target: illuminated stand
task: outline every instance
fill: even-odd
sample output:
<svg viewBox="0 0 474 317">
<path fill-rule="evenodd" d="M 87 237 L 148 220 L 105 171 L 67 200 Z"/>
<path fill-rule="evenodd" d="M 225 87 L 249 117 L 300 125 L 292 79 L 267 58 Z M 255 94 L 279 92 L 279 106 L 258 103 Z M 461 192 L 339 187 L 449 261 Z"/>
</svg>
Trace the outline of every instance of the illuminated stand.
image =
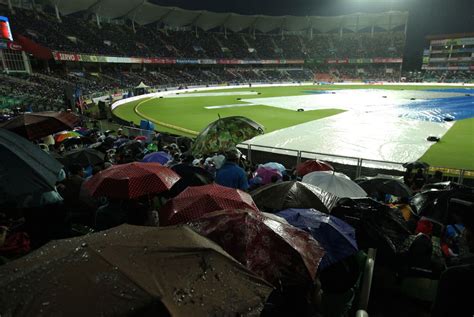
<svg viewBox="0 0 474 317">
<path fill-rule="evenodd" d="M 24 52 L 22 46 L 14 42 L 8 18 L 0 15 L 0 72 L 11 73 L 26 73 L 31 74 L 31 67 L 28 55 Z"/>
</svg>

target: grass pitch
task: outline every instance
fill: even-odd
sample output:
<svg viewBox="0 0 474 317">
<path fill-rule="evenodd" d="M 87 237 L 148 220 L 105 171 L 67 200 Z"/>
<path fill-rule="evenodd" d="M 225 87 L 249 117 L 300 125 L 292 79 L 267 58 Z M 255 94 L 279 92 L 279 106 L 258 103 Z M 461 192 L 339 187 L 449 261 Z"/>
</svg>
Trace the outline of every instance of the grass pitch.
<svg viewBox="0 0 474 317">
<path fill-rule="evenodd" d="M 237 95 L 177 98 L 146 98 L 125 104 L 115 109 L 114 114 L 128 121 L 132 121 L 137 124 L 144 118 L 154 122 L 156 130 L 188 136 L 194 136 L 211 122 L 217 120 L 219 115 L 222 117 L 238 115 L 245 116 L 263 125 L 266 133 L 341 113 L 344 110 L 336 109 L 315 110 L 300 112 L 261 105 L 213 109 L 206 109 L 204 107 L 245 103 L 236 99 L 240 97 L 244 99 L 304 95 L 307 90 L 363 89 L 422 90 L 433 88 L 439 89 L 441 86 L 392 86 L 388 85 L 380 86 L 355 85 L 333 86 L 329 85 L 319 86 L 310 85 L 308 86 L 265 87 L 248 87 L 212 90 L 205 92 L 223 92 L 254 91 L 261 94 L 240 96 Z M 439 166 L 463 169 L 474 170 L 474 119 L 458 120 L 438 143 L 432 146 L 421 159 L 434 166 Z"/>
</svg>

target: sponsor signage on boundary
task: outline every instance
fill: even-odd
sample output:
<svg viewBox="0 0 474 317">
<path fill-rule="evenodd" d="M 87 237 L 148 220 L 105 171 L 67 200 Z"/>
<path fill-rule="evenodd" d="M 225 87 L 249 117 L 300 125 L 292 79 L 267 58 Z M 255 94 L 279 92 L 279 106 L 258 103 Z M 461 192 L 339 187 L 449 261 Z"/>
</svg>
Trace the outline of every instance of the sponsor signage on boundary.
<svg viewBox="0 0 474 317">
<path fill-rule="evenodd" d="M 306 61 L 306 63 L 315 64 L 376 64 L 385 63 L 383 64 L 390 63 L 402 63 L 404 59 L 400 58 L 359 58 L 355 59 L 349 58 L 351 59 L 325 59 L 327 60 L 319 59 L 310 59 Z"/>
<path fill-rule="evenodd" d="M 369 59 L 365 58 L 353 59 L 329 59 L 325 60 L 321 59 L 311 59 L 306 61 L 301 59 L 277 60 L 268 59 L 258 60 L 226 59 L 209 59 L 171 58 L 159 58 L 123 57 L 118 57 L 99 55 L 78 54 L 72 53 L 53 51 L 53 57 L 55 61 L 77 62 L 100 63 L 114 63 L 137 64 L 204 64 L 208 65 L 213 64 L 229 65 L 248 64 L 300 64 L 309 63 L 346 64 L 380 63 L 402 63 L 402 58 L 377 58 Z"/>
</svg>

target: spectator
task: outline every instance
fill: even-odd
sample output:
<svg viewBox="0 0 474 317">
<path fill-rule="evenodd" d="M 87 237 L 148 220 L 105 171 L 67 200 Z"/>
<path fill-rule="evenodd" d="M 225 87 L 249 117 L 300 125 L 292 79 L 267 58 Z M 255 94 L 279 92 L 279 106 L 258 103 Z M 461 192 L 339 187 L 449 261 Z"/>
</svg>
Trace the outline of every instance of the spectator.
<svg viewBox="0 0 474 317">
<path fill-rule="evenodd" d="M 244 170 L 238 165 L 240 161 L 240 153 L 236 148 L 226 153 L 226 160 L 223 166 L 218 169 L 216 175 L 216 183 L 223 186 L 244 190 L 247 190 L 249 186 L 246 174 Z"/>
<path fill-rule="evenodd" d="M 423 169 L 419 168 L 413 178 L 412 190 L 416 191 L 420 190 L 426 182 L 426 177 L 424 174 Z"/>
<path fill-rule="evenodd" d="M 443 173 L 441 171 L 437 170 L 432 177 L 429 178 L 426 182 L 427 184 L 431 184 L 435 183 L 442 182 Z"/>
</svg>

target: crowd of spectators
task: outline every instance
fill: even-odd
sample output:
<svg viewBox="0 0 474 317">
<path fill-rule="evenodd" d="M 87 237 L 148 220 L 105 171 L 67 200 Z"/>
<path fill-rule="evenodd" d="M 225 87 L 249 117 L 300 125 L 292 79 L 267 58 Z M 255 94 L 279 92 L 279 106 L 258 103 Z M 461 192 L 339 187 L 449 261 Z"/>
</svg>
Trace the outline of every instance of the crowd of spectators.
<svg viewBox="0 0 474 317">
<path fill-rule="evenodd" d="M 201 30 L 173 31 L 168 29 L 158 28 L 155 24 L 132 27 L 128 21 L 103 22 L 99 27 L 94 16 L 88 15 L 79 18 L 74 16 L 63 16 L 61 22 L 53 15 L 40 11 L 17 10 L 10 16 L 13 33 L 23 35 L 51 49 L 70 52 L 119 56 L 162 57 L 209 58 L 274 59 L 335 58 L 345 58 L 402 57 L 406 36 L 401 32 L 369 32 L 361 33 L 347 32 L 343 33 L 315 34 L 310 38 L 307 34 L 256 34 L 215 31 L 205 32 Z"/>
</svg>

